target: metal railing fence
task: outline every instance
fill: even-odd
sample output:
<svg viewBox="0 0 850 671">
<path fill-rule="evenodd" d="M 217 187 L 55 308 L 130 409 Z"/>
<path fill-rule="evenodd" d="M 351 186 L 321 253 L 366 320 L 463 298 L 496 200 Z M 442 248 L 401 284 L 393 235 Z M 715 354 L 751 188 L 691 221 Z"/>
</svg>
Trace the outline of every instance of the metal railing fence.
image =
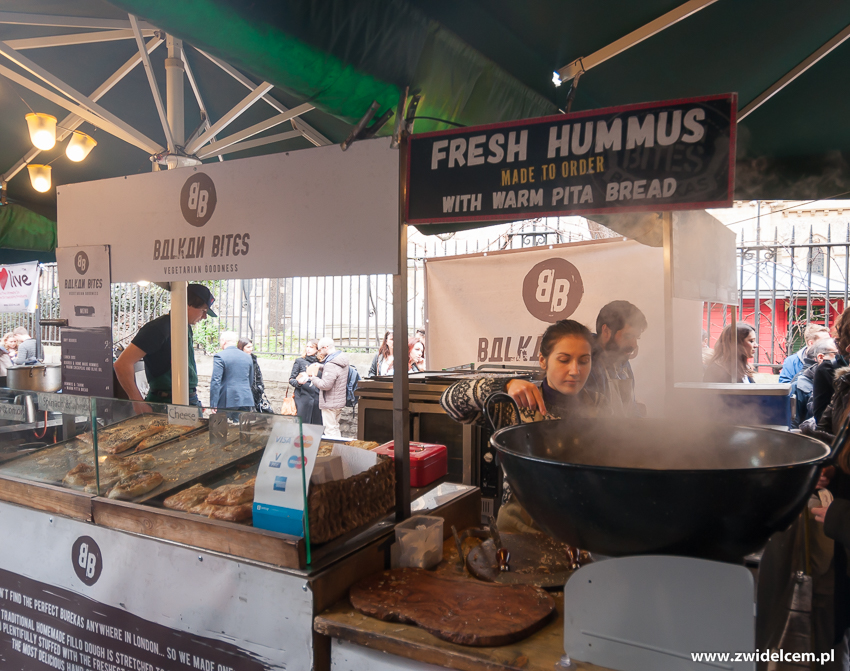
<svg viewBox="0 0 850 671">
<path fill-rule="evenodd" d="M 774 229 L 773 241 L 762 241 L 759 229 L 754 242 L 745 242 L 742 236 L 737 248 L 738 297 L 736 320 L 750 323 L 755 328 L 757 345 L 754 365 L 763 372 L 778 368 L 789 354 L 803 346 L 803 331 L 808 324 L 821 324 L 831 328 L 847 304 L 850 293 L 850 223 L 837 226 L 827 225 L 825 235 L 815 235 L 812 226 L 800 242 L 797 227 L 791 227 L 789 240 L 785 243 L 779 239 L 778 229 Z M 731 308 L 707 303 L 704 307 L 704 329 L 709 335 L 709 347 L 713 345 L 720 333 L 731 321 Z"/>
<path fill-rule="evenodd" d="M 210 352 L 217 350 L 219 333 L 229 329 L 253 340 L 258 354 L 274 357 L 300 356 L 308 339 L 332 336 L 341 347 L 351 351 L 376 352 L 387 330 L 392 330 L 392 277 L 388 275 L 363 275 L 206 281 L 216 298 L 217 320 L 207 320 L 195 327 L 195 343 Z M 850 297 L 850 223 L 826 228 L 826 235 L 816 236 L 811 227 L 802 237 L 794 227 L 784 242 L 776 229 L 772 241 L 763 240 L 757 230 L 756 240 L 748 242 L 741 238 L 737 247 L 739 292 L 737 320 L 752 322 L 757 334 L 756 366 L 763 370 L 780 365 L 787 354 L 799 348 L 806 323 L 821 323 L 831 327 Z M 515 228 L 490 239 L 442 239 L 420 236 L 410 244 L 407 267 L 409 282 L 409 332 L 425 327 L 425 260 L 431 258 L 542 246 L 584 239 L 617 235 L 596 225 L 583 230 L 531 224 Z M 169 311 L 170 293 L 155 285 L 112 284 L 113 330 L 116 346 L 126 345 L 144 323 Z M 56 264 L 44 264 L 40 278 L 38 319 L 59 317 L 59 292 Z M 730 311 L 712 303 L 704 305 L 704 325 L 711 346 L 730 320 Z M 25 313 L 0 314 L 0 336 L 21 324 L 34 333 L 37 316 Z M 43 344 L 59 345 L 59 328 L 41 327 Z"/>
</svg>

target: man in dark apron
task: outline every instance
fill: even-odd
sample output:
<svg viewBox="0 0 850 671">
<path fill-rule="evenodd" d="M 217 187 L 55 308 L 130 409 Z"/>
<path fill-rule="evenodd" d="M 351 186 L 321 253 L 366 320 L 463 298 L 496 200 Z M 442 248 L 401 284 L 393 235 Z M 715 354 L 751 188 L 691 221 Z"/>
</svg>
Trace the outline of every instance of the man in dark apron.
<svg viewBox="0 0 850 671">
<path fill-rule="evenodd" d="M 171 312 L 145 324 L 115 362 L 114 367 L 119 382 L 131 401 L 172 404 L 171 353 Z M 199 284 L 189 284 L 187 288 L 187 320 L 190 327 L 209 316 L 218 317 L 212 309 L 214 298 L 208 288 Z M 188 327 L 188 356 L 189 404 L 200 406 L 197 391 L 198 378 L 194 356 L 193 337 L 192 329 Z M 139 360 L 144 360 L 145 373 L 149 386 L 149 391 L 144 400 L 136 384 L 134 366 Z"/>
</svg>

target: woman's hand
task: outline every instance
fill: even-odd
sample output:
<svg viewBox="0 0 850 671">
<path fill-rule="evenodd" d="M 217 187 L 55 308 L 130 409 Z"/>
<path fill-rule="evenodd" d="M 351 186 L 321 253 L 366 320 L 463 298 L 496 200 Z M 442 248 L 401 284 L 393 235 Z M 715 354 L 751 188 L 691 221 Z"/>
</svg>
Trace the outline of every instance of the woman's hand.
<svg viewBox="0 0 850 671">
<path fill-rule="evenodd" d="M 824 523 L 825 517 L 829 506 L 824 507 L 820 507 L 812 508 L 811 512 L 817 522 Z"/>
<path fill-rule="evenodd" d="M 835 472 L 835 466 L 828 466 L 823 468 L 816 486 L 816 489 L 823 489 L 827 487 L 834 476 Z"/>
<path fill-rule="evenodd" d="M 506 386 L 506 391 L 516 402 L 520 408 L 528 408 L 538 410 L 543 416 L 547 415 L 547 413 L 540 389 L 538 386 L 526 380 L 518 379 L 511 379 Z"/>
<path fill-rule="evenodd" d="M 300 372 L 296 377 L 296 381 L 299 385 L 303 385 L 308 382 L 309 378 L 308 374 L 305 372 Z"/>
</svg>

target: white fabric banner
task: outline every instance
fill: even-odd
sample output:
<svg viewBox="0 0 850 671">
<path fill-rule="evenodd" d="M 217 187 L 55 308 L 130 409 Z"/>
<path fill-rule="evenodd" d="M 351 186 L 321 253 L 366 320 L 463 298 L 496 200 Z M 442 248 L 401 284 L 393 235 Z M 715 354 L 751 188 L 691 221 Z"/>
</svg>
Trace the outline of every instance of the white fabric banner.
<svg viewBox="0 0 850 671">
<path fill-rule="evenodd" d="M 37 299 L 39 272 L 39 266 L 38 261 L 0 266 L 0 312 L 4 313 L 21 312 L 34 312 L 37 304 Z"/>
<path fill-rule="evenodd" d="M 59 246 L 111 245 L 113 282 L 194 280 L 201 279 L 349 275 L 398 272 L 398 152 L 389 148 L 389 138 L 354 143 L 345 153 L 336 145 L 85 183 L 64 185 L 57 188 Z"/>
<path fill-rule="evenodd" d="M 676 381 L 701 381 L 700 340 L 702 303 L 674 299 L 675 347 L 665 347 L 663 312 L 663 250 L 620 239 L 583 242 L 532 250 L 519 250 L 427 260 L 426 267 L 428 369 L 435 370 L 469 363 L 537 367 L 541 335 L 552 322 L 567 318 L 577 320 L 595 332 L 595 319 L 601 307 L 613 300 L 627 300 L 643 311 L 649 325 L 639 342 L 639 354 L 631 362 L 635 375 L 637 400 L 647 405 L 649 414 L 661 414 L 664 400 L 664 367 L 675 363 Z"/>
</svg>

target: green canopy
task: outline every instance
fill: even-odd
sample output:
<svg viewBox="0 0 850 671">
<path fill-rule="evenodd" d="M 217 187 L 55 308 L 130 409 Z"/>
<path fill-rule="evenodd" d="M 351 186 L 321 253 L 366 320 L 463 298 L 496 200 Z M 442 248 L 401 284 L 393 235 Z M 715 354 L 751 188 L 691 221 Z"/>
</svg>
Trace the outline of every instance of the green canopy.
<svg viewBox="0 0 850 671">
<path fill-rule="evenodd" d="M 0 205 L 0 264 L 18 263 L 37 260 L 41 262 L 55 262 L 55 251 L 57 244 L 57 223 L 16 204 Z"/>
</svg>

